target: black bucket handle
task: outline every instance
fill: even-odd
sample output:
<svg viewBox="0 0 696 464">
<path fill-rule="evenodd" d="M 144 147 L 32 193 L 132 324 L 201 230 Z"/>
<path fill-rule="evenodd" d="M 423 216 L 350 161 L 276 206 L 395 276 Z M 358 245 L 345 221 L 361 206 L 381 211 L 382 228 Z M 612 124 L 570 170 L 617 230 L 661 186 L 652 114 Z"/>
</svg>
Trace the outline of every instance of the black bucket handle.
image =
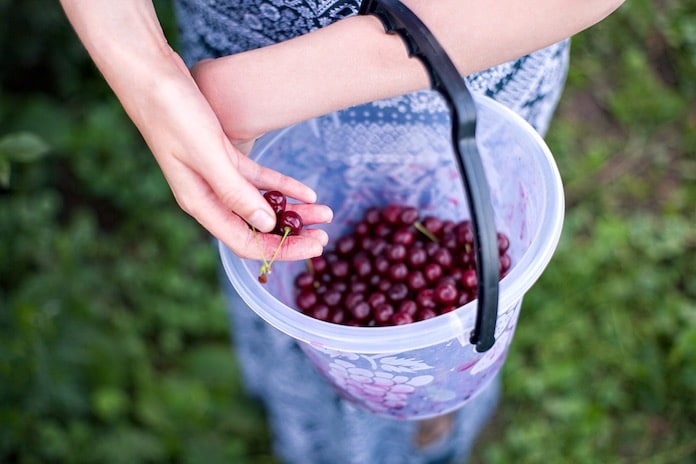
<svg viewBox="0 0 696 464">
<path fill-rule="evenodd" d="M 387 33 L 397 33 L 404 40 L 409 56 L 415 56 L 423 63 L 430 77 L 432 89 L 437 91 L 443 96 L 451 113 L 452 127 L 452 139 L 455 157 L 470 209 L 476 256 L 476 270 L 478 282 L 478 305 L 475 325 L 470 337 L 470 342 L 476 345 L 477 352 L 485 352 L 495 344 L 495 328 L 497 319 L 499 290 L 499 256 L 497 238 L 489 187 L 475 138 L 477 110 L 472 96 L 464 80 L 445 51 L 422 21 L 408 8 L 398 0 L 362 0 L 359 15 L 374 15 L 380 19 Z"/>
</svg>

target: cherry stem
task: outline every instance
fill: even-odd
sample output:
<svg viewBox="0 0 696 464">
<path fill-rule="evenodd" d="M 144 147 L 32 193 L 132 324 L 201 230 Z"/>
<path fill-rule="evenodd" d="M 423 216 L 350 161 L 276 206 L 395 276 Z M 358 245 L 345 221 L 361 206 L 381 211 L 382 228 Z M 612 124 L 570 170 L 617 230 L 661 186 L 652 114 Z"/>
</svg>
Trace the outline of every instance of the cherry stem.
<svg viewBox="0 0 696 464">
<path fill-rule="evenodd" d="M 435 236 L 428 230 L 423 226 L 423 224 L 418 221 L 415 221 L 413 225 L 417 230 L 423 234 L 434 243 L 439 243 L 439 241 L 436 236 Z"/>
<path fill-rule="evenodd" d="M 292 228 L 286 226 L 284 229 L 284 232 L 280 242 L 274 253 L 274 254 L 269 262 L 263 264 L 261 269 L 262 273 L 266 273 L 271 274 L 271 267 L 277 256 L 279 251 L 281 248 L 284 242 L 290 233 Z"/>
<path fill-rule="evenodd" d="M 258 233 L 253 225 L 251 226 L 254 238 L 260 253 L 263 264 L 260 271 L 260 274 L 263 274 L 267 271 L 265 270 L 271 267 L 270 266 L 266 259 L 258 237 Z"/>
</svg>

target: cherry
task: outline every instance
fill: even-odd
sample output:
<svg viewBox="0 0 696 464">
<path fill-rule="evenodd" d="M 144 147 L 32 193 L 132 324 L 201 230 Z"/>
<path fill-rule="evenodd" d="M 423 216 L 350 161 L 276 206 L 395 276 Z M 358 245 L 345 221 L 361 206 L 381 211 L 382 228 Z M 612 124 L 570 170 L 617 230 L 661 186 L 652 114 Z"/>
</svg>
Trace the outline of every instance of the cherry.
<svg viewBox="0 0 696 464">
<path fill-rule="evenodd" d="M 327 259 L 323 256 L 318 256 L 309 259 L 309 263 L 308 267 L 310 268 L 312 272 L 318 275 L 322 274 L 326 271 L 328 267 L 328 263 Z"/>
<path fill-rule="evenodd" d="M 330 315 L 330 316 L 328 320 L 333 323 L 336 324 L 342 324 L 345 322 L 346 318 L 346 314 L 344 311 L 340 310 L 333 310 Z"/>
<path fill-rule="evenodd" d="M 508 249 L 510 244 L 509 239 L 505 234 L 498 232 L 497 235 L 497 239 L 499 252 L 501 255 L 505 253 Z"/>
<path fill-rule="evenodd" d="M 289 210 L 285 210 L 278 215 L 276 228 L 279 235 L 297 235 L 302 231 L 303 223 L 301 216 L 296 212 Z"/>
<path fill-rule="evenodd" d="M 432 308 L 426 307 L 420 309 L 416 315 L 417 320 L 423 321 L 424 320 L 430 319 L 435 317 L 438 315 L 436 311 Z"/>
<path fill-rule="evenodd" d="M 428 258 L 428 254 L 423 246 L 418 247 L 414 247 L 410 248 L 407 252 L 406 259 L 408 265 L 412 268 L 419 268 L 427 262 Z"/>
<path fill-rule="evenodd" d="M 340 238 L 339 238 L 336 244 L 335 249 L 338 254 L 343 256 L 350 255 L 354 250 L 356 246 L 356 240 L 354 236 L 350 235 L 346 235 Z"/>
<path fill-rule="evenodd" d="M 390 261 L 395 262 L 400 262 L 405 260 L 407 250 L 405 246 L 399 243 L 391 245 L 387 248 L 386 252 L 386 256 Z"/>
<path fill-rule="evenodd" d="M 345 306 L 350 309 L 356 306 L 360 303 L 364 302 L 364 298 L 365 298 L 363 293 L 359 292 L 352 291 L 345 296 L 344 302 Z"/>
<path fill-rule="evenodd" d="M 444 247 L 435 251 L 431 257 L 433 262 L 439 265 L 444 269 L 448 268 L 452 266 L 453 259 L 449 249 Z"/>
<path fill-rule="evenodd" d="M 413 315 L 403 312 L 397 312 L 392 315 L 390 321 L 392 325 L 402 325 L 409 324 L 414 322 Z"/>
<path fill-rule="evenodd" d="M 472 225 L 470 221 L 462 221 L 462 222 L 455 224 L 454 231 L 458 244 L 465 246 L 469 244 L 473 243 L 473 229 Z"/>
<path fill-rule="evenodd" d="M 438 281 L 442 277 L 443 273 L 442 267 L 436 263 L 427 263 L 423 270 L 423 274 L 427 282 L 434 283 Z"/>
<path fill-rule="evenodd" d="M 301 289 L 309 289 L 313 288 L 314 282 L 314 277 L 309 271 L 304 271 L 297 275 L 295 279 L 295 287 Z"/>
<path fill-rule="evenodd" d="M 362 254 L 356 256 L 352 261 L 354 271 L 358 277 L 364 277 L 369 276 L 372 272 L 373 267 L 370 258 L 366 255 Z"/>
<path fill-rule="evenodd" d="M 330 317 L 331 313 L 331 309 L 327 304 L 319 303 L 310 308 L 307 314 L 316 319 L 324 321 L 328 321 Z"/>
<path fill-rule="evenodd" d="M 381 215 L 382 219 L 389 225 L 395 225 L 400 223 L 400 217 L 402 212 L 402 208 L 400 206 L 393 204 L 388 205 L 382 210 Z"/>
<path fill-rule="evenodd" d="M 348 261 L 342 259 L 332 262 L 330 265 L 330 272 L 332 276 L 339 279 L 344 278 L 349 274 L 350 270 L 350 266 Z"/>
<path fill-rule="evenodd" d="M 399 302 L 405 299 L 408 295 L 409 290 L 407 286 L 402 283 L 395 283 L 388 288 L 387 292 L 387 296 L 390 301 L 395 302 Z"/>
<path fill-rule="evenodd" d="M 351 315 L 355 321 L 362 322 L 368 320 L 372 312 L 372 308 L 366 301 L 362 301 L 357 304 L 349 309 Z"/>
<path fill-rule="evenodd" d="M 368 304 L 373 308 L 375 308 L 380 305 L 384 303 L 386 303 L 387 299 L 384 293 L 379 292 L 375 292 L 370 295 L 367 300 Z"/>
<path fill-rule="evenodd" d="M 405 207 L 400 211 L 399 219 L 402 224 L 409 225 L 414 224 L 418 220 L 419 216 L 419 211 L 414 207 Z"/>
<path fill-rule="evenodd" d="M 391 319 L 394 314 L 394 309 L 392 305 L 388 303 L 383 303 L 374 308 L 373 316 L 376 324 L 381 325 L 388 325 Z"/>
<path fill-rule="evenodd" d="M 383 256 L 377 256 L 373 262 L 374 268 L 377 273 L 381 275 L 386 274 L 391 266 L 390 260 Z"/>
<path fill-rule="evenodd" d="M 308 310 L 317 303 L 318 299 L 316 293 L 310 290 L 305 290 L 300 292 L 296 299 L 296 304 L 304 311 Z"/>
<path fill-rule="evenodd" d="M 427 216 L 423 219 L 422 223 L 425 229 L 431 233 L 436 236 L 442 231 L 443 227 L 443 221 L 436 217 L 432 216 Z"/>
<path fill-rule="evenodd" d="M 499 262 L 499 270 L 500 274 L 504 276 L 510 268 L 511 266 L 511 260 L 509 255 L 508 254 L 504 254 L 500 257 Z"/>
<path fill-rule="evenodd" d="M 387 275 L 391 281 L 398 282 L 404 281 L 407 277 L 409 273 L 409 270 L 406 264 L 402 262 L 392 264 L 387 271 Z"/>
<path fill-rule="evenodd" d="M 427 285 L 427 281 L 425 277 L 421 271 L 415 270 L 416 271 L 411 271 L 408 275 L 406 279 L 407 286 L 413 291 L 417 291 L 423 288 Z"/>
<path fill-rule="evenodd" d="M 436 286 L 433 293 L 433 297 L 436 302 L 446 305 L 450 305 L 454 303 L 458 300 L 458 293 L 457 289 L 453 283 L 445 281 L 443 281 Z"/>
<path fill-rule="evenodd" d="M 379 208 L 375 207 L 371 207 L 366 210 L 364 217 L 365 222 L 370 225 L 375 225 L 379 223 L 381 219 L 381 214 Z"/>
<path fill-rule="evenodd" d="M 469 289 L 476 289 L 478 281 L 476 271 L 472 269 L 466 269 L 462 274 L 461 281 L 464 288 Z"/>
<path fill-rule="evenodd" d="M 324 303 L 330 307 L 337 307 L 342 300 L 342 293 L 335 289 L 329 289 L 322 295 L 322 299 Z"/>
<path fill-rule="evenodd" d="M 437 306 L 435 299 L 435 294 L 434 289 L 430 288 L 424 288 L 419 291 L 416 296 L 416 302 L 419 308 L 433 308 Z"/>
<path fill-rule="evenodd" d="M 415 234 L 414 229 L 405 227 L 394 230 L 392 238 L 392 243 L 407 246 L 409 246 L 413 244 L 415 240 Z"/>
<path fill-rule="evenodd" d="M 415 315 L 418 309 L 418 307 L 415 301 L 408 299 L 410 300 L 402 300 L 398 307 L 398 312 L 407 314 L 411 316 Z"/>
<path fill-rule="evenodd" d="M 264 197 L 274 211 L 276 215 L 278 215 L 285 210 L 287 201 L 285 195 L 278 191 L 272 190 L 274 191 L 268 191 L 263 194 Z"/>
</svg>

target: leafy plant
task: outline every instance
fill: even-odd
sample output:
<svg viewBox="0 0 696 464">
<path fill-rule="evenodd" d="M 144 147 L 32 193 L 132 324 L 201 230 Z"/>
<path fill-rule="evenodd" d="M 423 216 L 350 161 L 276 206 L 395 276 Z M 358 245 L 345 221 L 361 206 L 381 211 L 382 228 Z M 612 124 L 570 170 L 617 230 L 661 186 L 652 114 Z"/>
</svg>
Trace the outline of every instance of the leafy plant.
<svg viewBox="0 0 696 464">
<path fill-rule="evenodd" d="M 33 134 L 25 132 L 10 134 L 0 137 L 0 187 L 4 188 L 8 188 L 10 183 L 11 167 L 11 163 L 25 163 L 37 161 L 48 152 L 49 148 L 46 143 L 37 136 Z"/>
</svg>

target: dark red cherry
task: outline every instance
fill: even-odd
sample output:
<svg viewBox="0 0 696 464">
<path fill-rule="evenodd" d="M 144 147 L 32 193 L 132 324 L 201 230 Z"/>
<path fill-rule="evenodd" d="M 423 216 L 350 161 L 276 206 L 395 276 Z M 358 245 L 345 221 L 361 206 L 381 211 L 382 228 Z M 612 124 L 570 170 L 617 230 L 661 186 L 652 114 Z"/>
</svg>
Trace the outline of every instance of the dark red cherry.
<svg viewBox="0 0 696 464">
<path fill-rule="evenodd" d="M 401 325 L 409 324 L 414 322 L 413 315 L 403 312 L 395 312 L 391 317 L 391 324 L 396 326 Z"/>
<path fill-rule="evenodd" d="M 399 216 L 399 220 L 402 224 L 407 225 L 412 225 L 418 220 L 419 216 L 419 212 L 417 208 L 409 206 L 402 209 Z"/>
<path fill-rule="evenodd" d="M 505 253 L 508 249 L 510 244 L 509 239 L 505 234 L 498 232 L 497 235 L 498 246 L 499 252 L 501 255 Z"/>
<path fill-rule="evenodd" d="M 441 304 L 445 305 L 449 305 L 453 304 L 457 301 L 458 297 L 458 292 L 456 287 L 453 283 L 445 281 L 437 285 L 434 290 L 433 295 L 435 301 Z"/>
<path fill-rule="evenodd" d="M 278 229 L 280 234 L 283 235 L 287 232 L 287 235 L 296 235 L 300 234 L 303 226 L 303 222 L 301 216 L 297 213 L 293 211 L 287 210 L 283 211 L 279 214 L 276 228 Z"/>
<path fill-rule="evenodd" d="M 463 286 L 467 289 L 477 289 L 477 278 L 476 271 L 472 269 L 466 269 L 462 274 L 461 281 Z"/>
<path fill-rule="evenodd" d="M 402 211 L 402 207 L 395 204 L 388 205 L 382 210 L 381 215 L 382 219 L 388 224 L 395 225 L 400 223 L 400 216 Z"/>
<path fill-rule="evenodd" d="M 285 195 L 278 191 L 272 190 L 273 191 L 268 191 L 263 194 L 264 197 L 269 204 L 277 215 L 278 215 L 285 210 L 287 201 Z"/>
<path fill-rule="evenodd" d="M 374 308 L 373 312 L 373 316 L 375 321 L 377 325 L 388 325 L 394 313 L 394 309 L 392 305 L 388 303 L 383 303 Z"/>
</svg>

